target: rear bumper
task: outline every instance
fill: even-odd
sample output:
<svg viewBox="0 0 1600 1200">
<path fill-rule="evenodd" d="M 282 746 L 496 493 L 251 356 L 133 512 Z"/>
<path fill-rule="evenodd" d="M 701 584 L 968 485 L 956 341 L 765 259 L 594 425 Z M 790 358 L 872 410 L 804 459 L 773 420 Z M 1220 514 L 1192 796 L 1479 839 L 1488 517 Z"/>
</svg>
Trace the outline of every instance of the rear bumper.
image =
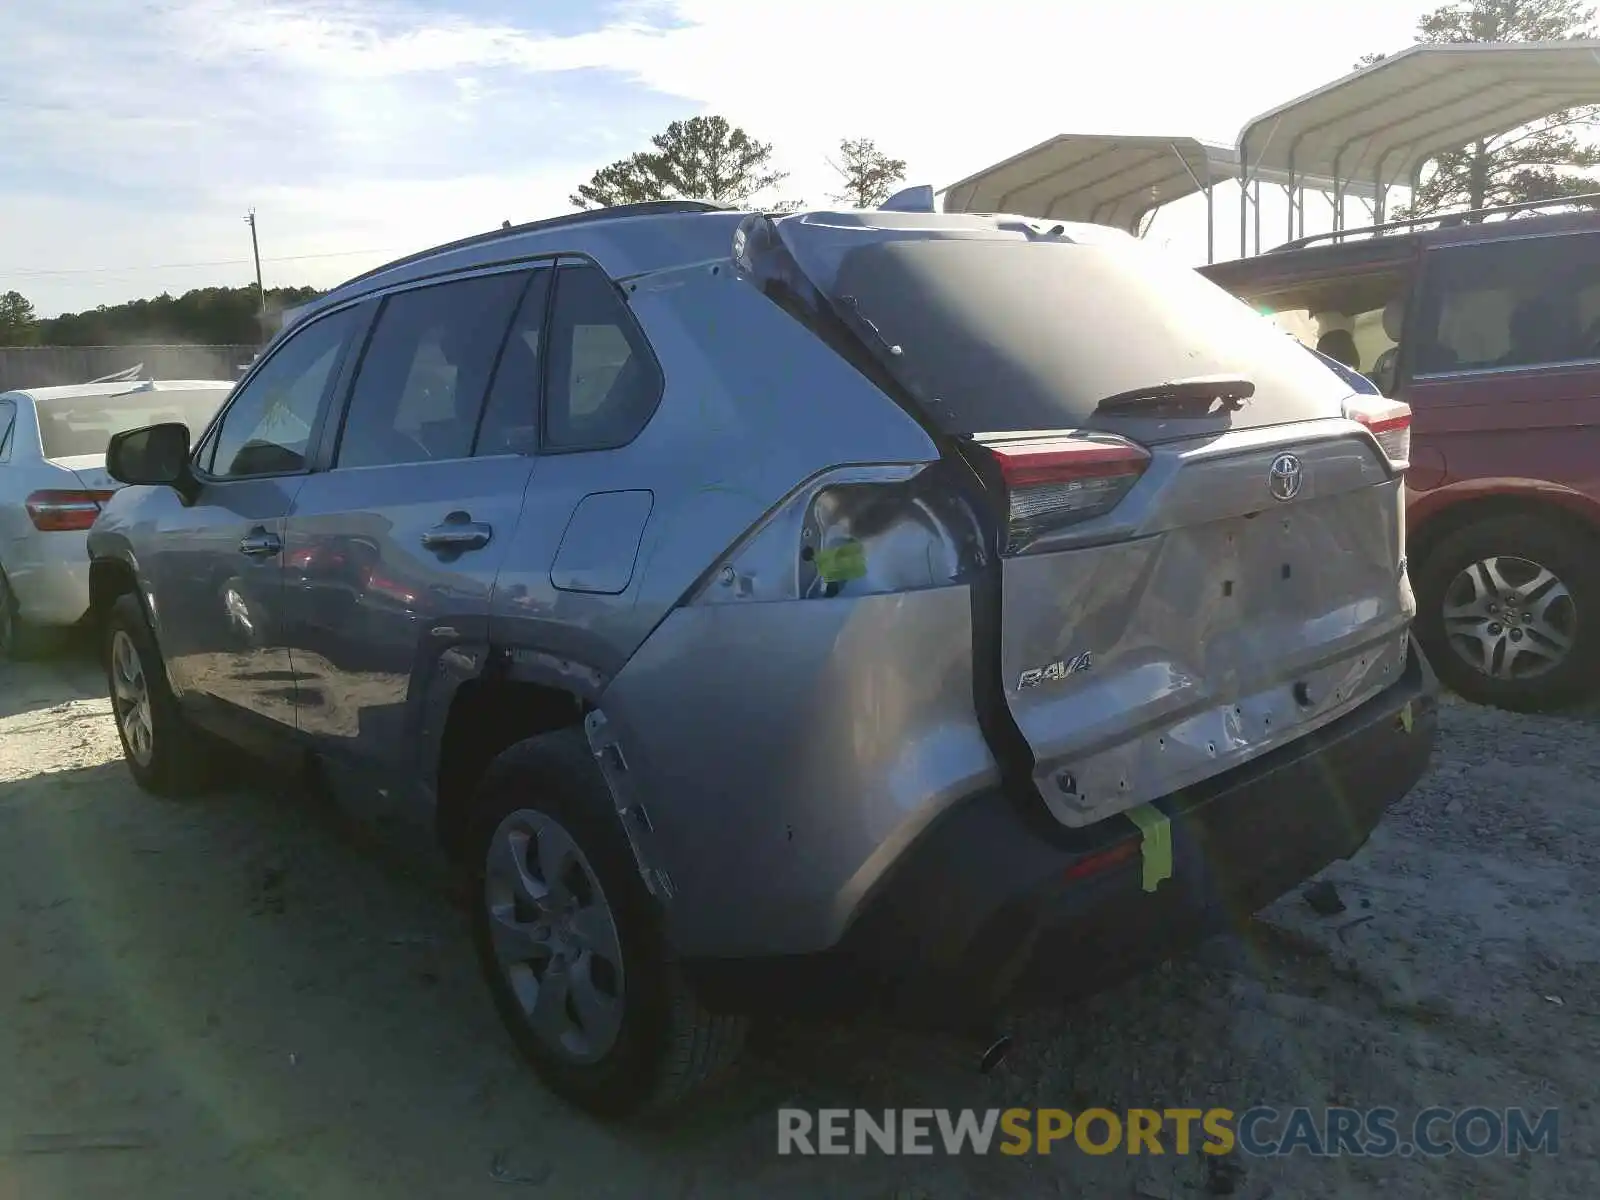
<svg viewBox="0 0 1600 1200">
<path fill-rule="evenodd" d="M 1139 830 L 1123 815 L 1080 830 L 1067 830 L 994 790 L 957 805 L 912 846 L 834 951 L 780 959 L 690 962 L 686 968 L 709 1003 L 723 1007 L 815 1011 L 883 1003 L 905 1017 L 947 1026 L 977 1025 L 1016 992 L 1042 987 L 1056 997 L 1090 994 L 1171 955 L 1251 914 L 1331 863 L 1358 851 L 1387 808 L 1406 794 L 1427 768 L 1437 728 L 1432 676 L 1415 651 L 1401 680 L 1351 714 L 1260 759 L 1155 803 L 1170 820 L 1172 875 L 1151 891 L 1144 890 Z M 1118 864 L 1075 878 L 1073 867 L 1109 851 Z"/>
<path fill-rule="evenodd" d="M 43 532 L 14 542 L 5 554 L 5 569 L 22 618 L 38 625 L 67 626 L 80 621 L 89 609 L 89 564 L 86 532 Z"/>
</svg>

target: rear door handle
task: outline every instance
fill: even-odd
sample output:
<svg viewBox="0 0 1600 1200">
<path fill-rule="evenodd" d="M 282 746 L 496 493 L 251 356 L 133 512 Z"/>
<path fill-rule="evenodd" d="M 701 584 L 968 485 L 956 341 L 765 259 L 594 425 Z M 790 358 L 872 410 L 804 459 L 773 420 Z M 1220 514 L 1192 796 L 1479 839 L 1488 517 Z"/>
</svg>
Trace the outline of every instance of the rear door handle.
<svg viewBox="0 0 1600 1200">
<path fill-rule="evenodd" d="M 492 527 L 483 523 L 473 522 L 467 514 L 451 514 L 444 522 L 424 532 L 421 538 L 422 546 L 428 550 L 457 552 L 482 548 L 488 544 L 492 535 Z"/>
<path fill-rule="evenodd" d="M 239 551 L 247 556 L 256 557 L 268 557 L 276 555 L 282 551 L 282 542 L 276 535 L 263 529 L 257 529 L 246 535 L 239 544 Z"/>
</svg>

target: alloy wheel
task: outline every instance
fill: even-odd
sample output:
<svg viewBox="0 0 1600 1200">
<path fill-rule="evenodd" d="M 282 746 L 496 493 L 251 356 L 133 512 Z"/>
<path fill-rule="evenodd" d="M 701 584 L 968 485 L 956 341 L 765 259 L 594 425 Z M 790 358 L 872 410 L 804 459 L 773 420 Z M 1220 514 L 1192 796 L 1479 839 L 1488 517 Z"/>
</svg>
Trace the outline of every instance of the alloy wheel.
<svg viewBox="0 0 1600 1200">
<path fill-rule="evenodd" d="M 137 647 L 126 631 L 119 629 L 113 635 L 110 649 L 112 694 L 114 715 L 128 752 L 141 767 L 150 765 L 154 749 L 154 728 L 148 681 Z"/>
<path fill-rule="evenodd" d="M 592 1064 L 610 1052 L 620 1034 L 624 1009 L 624 969 L 616 918 L 592 864 L 567 830 L 557 820 L 537 810 L 518 810 L 504 818 L 491 840 L 486 865 L 484 898 L 494 956 L 520 1007 L 528 1028 L 548 1052 L 573 1064 Z"/>
<path fill-rule="evenodd" d="M 1506 681 L 1533 679 L 1559 667 L 1572 648 L 1578 617 L 1573 597 L 1562 580 L 1541 564 L 1516 556 L 1501 555 L 1484 558 L 1462 569 L 1445 589 L 1442 614 L 1445 634 L 1453 651 L 1471 667 L 1490 678 Z"/>
</svg>

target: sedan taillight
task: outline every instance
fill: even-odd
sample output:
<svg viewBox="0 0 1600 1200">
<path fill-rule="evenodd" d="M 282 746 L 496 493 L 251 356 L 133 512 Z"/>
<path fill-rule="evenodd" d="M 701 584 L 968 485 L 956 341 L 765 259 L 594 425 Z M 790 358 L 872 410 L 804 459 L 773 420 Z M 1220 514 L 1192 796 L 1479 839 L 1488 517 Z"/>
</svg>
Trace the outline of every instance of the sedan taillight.
<svg viewBox="0 0 1600 1200">
<path fill-rule="evenodd" d="M 113 491 L 45 489 L 33 492 L 26 498 L 25 508 L 34 527 L 43 532 L 80 531 L 89 529 L 100 511 L 103 503 L 113 495 Z"/>
</svg>

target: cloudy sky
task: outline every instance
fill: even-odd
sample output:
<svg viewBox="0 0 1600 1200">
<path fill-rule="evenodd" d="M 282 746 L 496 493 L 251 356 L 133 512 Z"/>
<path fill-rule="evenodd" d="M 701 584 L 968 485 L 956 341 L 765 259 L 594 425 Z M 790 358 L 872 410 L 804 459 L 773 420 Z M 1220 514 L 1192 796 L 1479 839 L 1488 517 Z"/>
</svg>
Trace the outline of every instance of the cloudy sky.
<svg viewBox="0 0 1600 1200">
<path fill-rule="evenodd" d="M 500 224 L 568 211 L 566 196 L 596 168 L 641 147 L 671 119 L 716 111 L 776 146 L 778 166 L 791 172 L 780 195 L 821 204 L 837 186 L 825 159 L 841 137 L 867 136 L 910 163 L 910 180 L 942 186 L 1058 132 L 1185 133 L 1226 143 L 1249 117 L 1347 71 L 1361 52 L 1405 46 L 1423 5 L 1405 0 L 1212 0 L 1121 0 L 1113 4 L 1040 0 L 807 0 L 802 4 L 732 0 L 53 0 L 0 7 L 0 290 L 18 288 L 46 315 L 196 286 L 249 280 L 247 209 L 257 209 L 267 284 L 330 284 L 396 254 Z M 1176 213 L 1155 231 L 1185 254 L 1195 244 L 1192 215 Z"/>
</svg>

